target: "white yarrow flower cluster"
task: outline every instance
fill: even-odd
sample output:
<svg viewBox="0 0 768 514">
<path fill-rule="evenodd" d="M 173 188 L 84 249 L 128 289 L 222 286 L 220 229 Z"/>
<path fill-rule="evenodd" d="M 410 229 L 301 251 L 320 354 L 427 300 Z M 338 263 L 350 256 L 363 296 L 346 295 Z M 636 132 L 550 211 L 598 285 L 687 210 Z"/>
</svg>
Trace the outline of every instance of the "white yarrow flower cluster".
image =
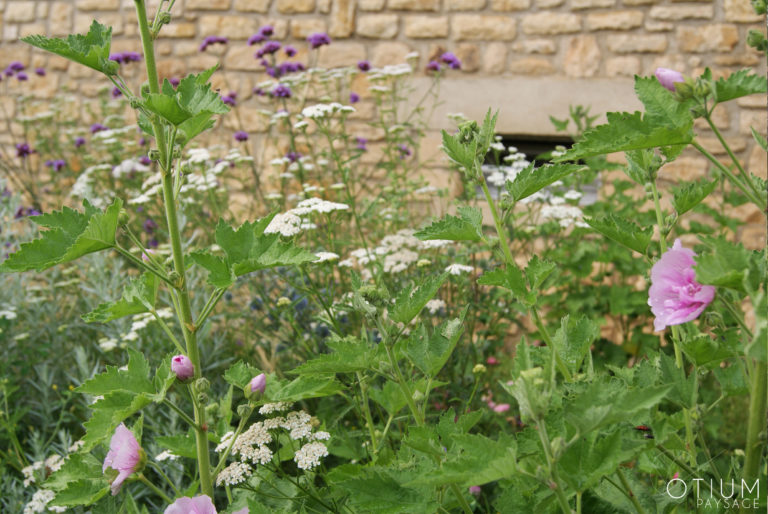
<svg viewBox="0 0 768 514">
<path fill-rule="evenodd" d="M 589 226 L 582 220 L 583 213 L 580 208 L 570 205 L 546 205 L 542 207 L 540 213 L 543 220 L 553 220 L 558 222 L 561 227 L 566 228 L 572 225 L 580 227 L 585 227 Z"/>
<path fill-rule="evenodd" d="M 295 453 L 294 459 L 297 465 L 301 469 L 308 470 L 312 469 L 320 464 L 320 458 L 328 455 L 328 451 L 326 446 L 323 443 L 314 441 L 306 444 Z"/>
<path fill-rule="evenodd" d="M 305 107 L 302 111 L 301 115 L 305 118 L 310 118 L 316 120 L 314 121 L 320 120 L 333 115 L 338 112 L 347 113 L 356 112 L 353 106 L 343 105 L 337 102 L 333 102 L 327 104 L 323 103 Z"/>
<path fill-rule="evenodd" d="M 245 481 L 247 477 L 251 475 L 251 468 L 247 464 L 240 462 L 233 462 L 221 471 L 216 478 L 216 486 L 227 485 L 231 486 L 236 485 Z"/>
<path fill-rule="evenodd" d="M 53 507 L 55 506 L 48 507 L 47 505 L 55 496 L 55 492 L 48 489 L 41 489 L 35 492 L 30 502 L 25 505 L 23 512 L 23 514 L 33 514 L 45 512 L 47 510 L 51 512 L 62 512 L 66 511 L 66 507 Z"/>
<path fill-rule="evenodd" d="M 474 271 L 474 267 L 456 263 L 450 265 L 445 268 L 445 271 L 452 275 L 458 276 L 466 273 L 470 273 Z"/>
<path fill-rule="evenodd" d="M 434 315 L 440 311 L 440 309 L 446 309 L 446 304 L 443 300 L 439 299 L 432 299 L 427 302 L 425 306 L 430 313 Z"/>
<path fill-rule="evenodd" d="M 359 265 L 364 266 L 373 260 L 383 256 L 383 271 L 389 273 L 399 273 L 405 271 L 411 265 L 419 261 L 421 255 L 417 252 L 442 247 L 452 242 L 445 240 L 438 240 L 422 241 L 414 236 L 415 231 L 411 229 L 403 229 L 394 234 L 386 236 L 380 241 L 378 246 L 369 251 L 358 249 L 350 252 L 350 256 L 356 260 Z M 353 265 L 352 261 L 348 259 L 339 263 L 340 266 Z"/>
</svg>

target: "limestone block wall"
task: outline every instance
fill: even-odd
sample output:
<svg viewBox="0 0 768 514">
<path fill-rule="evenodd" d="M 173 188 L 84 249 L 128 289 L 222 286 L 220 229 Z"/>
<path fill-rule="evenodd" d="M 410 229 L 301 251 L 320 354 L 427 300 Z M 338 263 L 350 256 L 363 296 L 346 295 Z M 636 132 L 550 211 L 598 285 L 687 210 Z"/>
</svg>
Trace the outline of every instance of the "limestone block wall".
<svg viewBox="0 0 768 514">
<path fill-rule="evenodd" d="M 710 66 L 717 77 L 748 66 L 765 73 L 765 62 L 745 42 L 749 29 L 766 30 L 766 18 L 754 15 L 748 0 L 195 0 L 175 0 L 172 25 L 163 28 L 158 44 L 158 64 L 163 77 L 179 76 L 222 62 L 221 86 L 238 92 L 240 99 L 248 99 L 254 85 L 266 77 L 246 41 L 263 24 L 273 24 L 276 37 L 299 48 L 298 60 L 307 60 L 305 37 L 314 32 L 327 31 L 334 43 L 320 50 L 319 65 L 329 67 L 351 65 L 366 58 L 376 66 L 403 62 L 406 54 L 415 51 L 420 54 L 417 88 L 428 82 L 423 70 L 429 60 L 449 50 L 462 59 L 462 70 L 449 73 L 441 91 L 445 103 L 432 117 L 424 151 L 437 152 L 439 129 L 449 126 L 444 114 L 459 111 L 479 119 L 488 107 L 500 108 L 499 131 L 507 135 L 554 135 L 548 116 L 565 117 L 569 104 L 588 104 L 594 114 L 610 110 L 633 110 L 639 107 L 631 89 L 633 74 L 650 75 L 657 66 L 675 68 L 687 74 L 697 74 Z M 0 66 L 17 59 L 33 66 L 46 66 L 50 72 L 44 81 L 30 81 L 30 86 L 43 96 L 55 95 L 63 87 L 93 96 L 105 83 L 89 70 L 46 55 L 17 41 L 19 37 L 36 33 L 61 36 L 74 31 L 85 32 L 93 18 L 114 27 L 114 51 L 138 50 L 133 0 L 0 0 Z M 756 173 L 766 176 L 765 156 L 753 142 L 750 127 L 766 133 L 766 98 L 749 97 L 717 112 L 717 125 L 725 131 L 727 139 Z M 703 176 L 707 162 L 691 153 L 662 171 L 670 179 Z M 240 112 L 244 128 L 254 133 L 264 129 L 264 121 L 245 105 Z M 212 46 L 203 54 L 198 48 L 205 35 L 227 36 L 230 44 Z M 704 135 L 702 144 L 724 158 L 713 137 Z M 437 181 L 449 179 L 438 171 L 444 165 L 438 160 L 432 173 Z M 135 65 L 130 72 L 138 82 L 140 67 Z M 360 112 L 369 112 L 364 93 Z M 150 14 L 160 0 L 149 0 Z"/>
</svg>

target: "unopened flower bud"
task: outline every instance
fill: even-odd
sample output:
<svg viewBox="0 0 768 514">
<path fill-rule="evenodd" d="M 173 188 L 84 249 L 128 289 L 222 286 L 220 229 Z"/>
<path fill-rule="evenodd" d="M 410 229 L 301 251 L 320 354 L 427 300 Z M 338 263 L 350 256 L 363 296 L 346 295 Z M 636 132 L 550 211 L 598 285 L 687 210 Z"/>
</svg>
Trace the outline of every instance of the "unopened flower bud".
<svg viewBox="0 0 768 514">
<path fill-rule="evenodd" d="M 252 379 L 249 384 L 250 392 L 253 394 L 261 395 L 264 394 L 266 387 L 266 376 L 263 372 Z"/>
<path fill-rule="evenodd" d="M 291 300 L 288 298 L 283 296 L 278 298 L 277 302 L 277 306 L 279 307 L 283 307 L 291 305 Z"/>
<path fill-rule="evenodd" d="M 119 225 L 123 225 L 127 224 L 129 220 L 129 216 L 126 210 L 125 209 L 121 209 L 119 213 L 118 220 Z"/>
<path fill-rule="evenodd" d="M 660 67 L 656 69 L 655 74 L 656 77 L 663 87 L 674 93 L 675 91 L 675 82 L 684 82 L 684 76 L 679 72 L 675 70 Z"/>
<path fill-rule="evenodd" d="M 150 160 L 154 161 L 158 161 L 160 157 L 160 153 L 159 150 L 155 149 L 150 149 L 147 154 Z"/>
<path fill-rule="evenodd" d="M 181 381 L 186 381 L 193 377 L 195 373 L 195 368 L 191 360 L 186 355 L 175 355 L 171 360 L 171 369 L 176 376 Z"/>
<path fill-rule="evenodd" d="M 238 416 L 242 418 L 247 416 L 249 415 L 251 411 L 251 407 L 246 404 L 242 404 L 237 407 L 237 412 Z"/>
<path fill-rule="evenodd" d="M 210 383 L 206 378 L 202 377 L 195 381 L 195 387 L 198 392 L 202 393 L 207 392 L 210 388 Z"/>
<path fill-rule="evenodd" d="M 160 14 L 158 19 L 161 24 L 169 24 L 171 21 L 171 13 L 168 11 L 162 11 Z"/>
<path fill-rule="evenodd" d="M 205 405 L 208 403 L 209 399 L 208 395 L 205 393 L 199 393 L 197 396 L 197 400 L 200 405 Z"/>
<path fill-rule="evenodd" d="M 140 98 L 136 97 L 131 97 L 129 101 L 129 103 L 132 109 L 137 110 L 141 107 L 142 107 L 142 102 Z"/>
</svg>

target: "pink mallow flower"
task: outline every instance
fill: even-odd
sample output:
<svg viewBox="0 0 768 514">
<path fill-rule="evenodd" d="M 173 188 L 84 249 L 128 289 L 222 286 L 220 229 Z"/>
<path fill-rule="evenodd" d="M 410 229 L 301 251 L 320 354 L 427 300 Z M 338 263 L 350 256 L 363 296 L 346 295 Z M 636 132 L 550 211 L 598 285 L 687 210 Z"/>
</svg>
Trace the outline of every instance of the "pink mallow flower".
<svg viewBox="0 0 768 514">
<path fill-rule="evenodd" d="M 493 407 L 494 412 L 498 413 L 502 413 L 506 412 L 510 409 L 510 405 L 505 403 L 506 404 L 498 404 Z"/>
<path fill-rule="evenodd" d="M 469 489 L 470 494 L 477 495 L 481 494 L 482 490 L 480 486 L 470 486 Z"/>
<path fill-rule="evenodd" d="M 668 249 L 654 265 L 651 270 L 651 284 L 648 303 L 655 317 L 654 326 L 655 331 L 662 331 L 668 326 L 681 324 L 696 319 L 713 299 L 715 294 L 715 286 L 703 286 L 696 281 L 693 266 L 695 262 L 693 258 L 696 254 L 690 249 L 684 248 L 678 238 L 672 247 Z"/>
<path fill-rule="evenodd" d="M 210 497 L 206 495 L 200 495 L 193 498 L 189 497 L 185 497 L 179 498 L 165 509 L 164 514 L 217 514 L 217 511 Z"/>
<path fill-rule="evenodd" d="M 142 460 L 143 451 L 140 447 L 133 433 L 122 423 L 116 429 L 110 441 L 110 448 L 104 461 L 103 468 L 103 473 L 109 468 L 115 469 L 118 473 L 111 483 L 111 487 L 112 495 L 116 495 L 120 490 L 123 483 L 130 475 L 137 471 Z"/>
<path fill-rule="evenodd" d="M 675 92 L 675 88 L 674 84 L 677 82 L 684 82 L 685 79 L 681 73 L 675 70 L 660 67 L 656 69 L 655 74 L 656 77 L 663 87 L 664 87 L 672 92 Z"/>
<path fill-rule="evenodd" d="M 249 384 L 251 393 L 255 393 L 262 394 L 265 392 L 266 384 L 266 377 L 264 373 L 262 373 L 251 380 Z"/>
<path fill-rule="evenodd" d="M 186 356 L 181 354 L 173 357 L 171 361 L 171 369 L 176 375 L 179 380 L 184 381 L 193 377 L 195 373 L 195 368 L 191 360 Z"/>
</svg>

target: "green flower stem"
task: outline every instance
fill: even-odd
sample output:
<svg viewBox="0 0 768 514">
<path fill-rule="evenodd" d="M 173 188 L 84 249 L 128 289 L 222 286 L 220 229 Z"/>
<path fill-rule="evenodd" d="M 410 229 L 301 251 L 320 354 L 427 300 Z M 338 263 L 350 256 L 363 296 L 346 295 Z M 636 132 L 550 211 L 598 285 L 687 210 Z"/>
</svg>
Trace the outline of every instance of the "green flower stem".
<svg viewBox="0 0 768 514">
<path fill-rule="evenodd" d="M 514 259 L 510 250 L 508 240 L 494 201 L 490 194 L 487 184 L 481 170 L 478 168 L 476 171 L 481 177 L 479 181 L 492 215 L 499 240 L 505 258 L 508 265 L 514 265 Z"/>
<path fill-rule="evenodd" d="M 165 397 L 162 402 L 173 410 L 186 422 L 197 431 L 201 430 L 201 427 L 196 424 L 191 418 L 176 405 L 172 402 Z"/>
<path fill-rule="evenodd" d="M 196 325 L 198 329 L 203 326 L 204 323 L 217 304 L 220 299 L 225 293 L 226 289 L 221 289 L 217 288 L 214 292 L 209 299 L 201 312 L 198 317 Z"/>
<path fill-rule="evenodd" d="M 760 198 L 762 193 L 757 188 L 749 175 L 745 170 L 723 137 L 719 130 L 712 121 L 711 117 L 707 113 L 704 117 L 710 127 L 731 159 L 738 169 L 743 179 L 755 195 Z"/>
<path fill-rule="evenodd" d="M 696 141 L 694 140 L 691 144 L 721 171 L 725 175 L 727 176 L 731 183 L 741 190 L 751 201 L 761 208 L 762 211 L 765 212 L 766 206 L 766 201 L 759 196 L 755 196 L 732 172 Z"/>
<path fill-rule="evenodd" d="M 621 483 L 625 490 L 625 493 L 635 508 L 638 514 L 645 514 L 645 511 L 639 502 L 636 496 L 633 492 L 629 483 L 620 467 L 616 471 L 618 477 Z"/>
<path fill-rule="evenodd" d="M 544 450 L 550 477 L 554 484 L 554 490 L 562 511 L 566 514 L 571 514 L 572 511 L 559 480 L 556 468 L 556 463 L 551 451 L 551 445 L 546 428 L 546 425 L 543 420 L 535 420 L 538 428 L 538 434 Z"/>
<path fill-rule="evenodd" d="M 230 442 L 225 451 L 220 457 L 216 467 L 211 476 L 216 477 L 219 473 L 229 455 L 236 440 L 243 430 L 255 407 L 255 406 L 249 404 L 249 410 L 246 416 L 241 417 L 236 430 Z"/>
<path fill-rule="evenodd" d="M 375 427 L 372 418 L 367 393 L 367 387 L 363 380 L 360 372 L 356 372 L 356 376 L 360 388 L 362 400 L 362 405 L 371 440 L 371 445 L 374 455 L 378 452 L 378 445 L 375 433 Z"/>
<path fill-rule="evenodd" d="M 170 168 L 171 159 L 167 145 L 165 130 L 155 118 L 152 124 L 160 156 L 159 162 L 163 165 L 162 182 L 166 217 L 172 248 L 174 269 L 181 279 L 177 285 L 180 322 L 186 345 L 187 354 L 195 369 L 196 377 L 200 376 L 201 366 L 199 351 L 191 310 L 189 294 L 186 283 L 184 259 L 173 188 L 173 180 Z M 194 401 L 194 423 L 202 429 L 195 432 L 196 438 L 197 456 L 201 490 L 203 494 L 213 497 L 213 489 L 208 448 L 208 442 L 205 431 L 205 411 Z M 150 33 L 144 0 L 134 0 L 143 49 L 150 92 L 156 94 L 160 92 L 152 37 Z"/>
<path fill-rule="evenodd" d="M 661 254 L 665 253 L 667 250 L 666 234 L 664 228 L 663 215 L 660 204 L 658 190 L 655 181 L 650 182 L 656 216 L 660 234 L 659 239 Z M 686 444 L 690 453 L 690 457 L 691 465 L 696 466 L 696 449 L 692 426 L 691 412 L 687 409 L 683 409 L 686 437 Z M 680 334 L 677 325 L 671 326 L 673 347 L 675 355 L 676 366 L 680 369 L 683 379 L 686 380 L 682 351 L 679 344 L 680 338 Z"/>
<path fill-rule="evenodd" d="M 165 501 L 165 502 L 169 504 L 173 503 L 173 500 L 170 498 L 161 490 L 150 481 L 142 474 L 138 474 L 138 480 L 142 482 Z"/>
<path fill-rule="evenodd" d="M 166 482 L 173 490 L 175 495 L 180 496 L 184 496 L 170 479 L 163 471 L 161 467 L 155 462 L 149 460 L 149 466 L 157 472 Z"/>
<path fill-rule="evenodd" d="M 743 479 L 750 480 L 758 477 L 761 464 L 761 458 L 764 448 L 764 444 L 761 440 L 760 434 L 766 430 L 766 401 L 768 390 L 768 367 L 765 362 L 756 361 L 751 379 L 749 416 L 745 452 L 746 456 L 743 475 Z"/>
<path fill-rule="evenodd" d="M 563 375 L 567 382 L 573 382 L 573 377 L 569 370 L 563 361 L 562 358 L 555 348 L 553 341 L 536 308 L 532 306 L 531 311 L 534 323 L 544 339 L 545 342 L 550 349 L 558 369 Z"/>
<path fill-rule="evenodd" d="M 163 274 L 151 267 L 146 264 L 140 259 L 135 256 L 128 250 L 116 244 L 113 248 L 119 253 L 127 259 L 142 269 L 155 275 L 167 284 L 173 288 L 173 284 L 166 275 Z"/>
</svg>

